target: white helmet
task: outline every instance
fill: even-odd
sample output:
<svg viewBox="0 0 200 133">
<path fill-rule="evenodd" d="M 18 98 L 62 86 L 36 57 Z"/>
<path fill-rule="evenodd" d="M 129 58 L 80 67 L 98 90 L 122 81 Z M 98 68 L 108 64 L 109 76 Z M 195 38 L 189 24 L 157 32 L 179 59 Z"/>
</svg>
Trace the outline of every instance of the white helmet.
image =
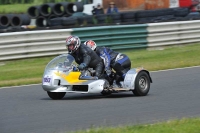
<svg viewBox="0 0 200 133">
<path fill-rule="evenodd" d="M 95 42 L 91 40 L 87 40 L 85 43 L 84 41 L 84 45 L 88 46 L 90 48 L 94 51 L 95 50 L 97 46 Z"/>
<path fill-rule="evenodd" d="M 81 42 L 79 38 L 80 37 L 74 36 L 69 36 L 66 40 L 66 46 L 68 49 L 69 53 L 74 53 L 80 46 Z"/>
</svg>

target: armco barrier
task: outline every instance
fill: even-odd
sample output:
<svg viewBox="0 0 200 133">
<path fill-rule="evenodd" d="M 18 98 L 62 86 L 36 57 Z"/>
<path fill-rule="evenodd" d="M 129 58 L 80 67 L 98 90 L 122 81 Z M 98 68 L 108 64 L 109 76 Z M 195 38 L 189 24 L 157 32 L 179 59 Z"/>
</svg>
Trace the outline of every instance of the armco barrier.
<svg viewBox="0 0 200 133">
<path fill-rule="evenodd" d="M 8 33 L 4 33 L 0 34 L 0 61 L 6 60 L 45 56 L 56 55 L 66 53 L 65 42 L 66 37 L 70 35 L 76 35 L 80 37 L 83 42 L 90 39 L 94 40 L 99 46 L 107 46 L 117 50 L 128 49 L 141 48 L 162 46 L 179 44 L 200 42 L 200 22 L 198 19 L 197 21 L 173 22 L 161 23 L 134 25 L 123 25 L 111 26 L 91 27 L 83 28 L 67 29 L 57 30 L 35 31 L 22 32 Z"/>
<path fill-rule="evenodd" d="M 65 40 L 70 34 L 76 35 L 80 37 L 82 41 L 87 41 L 85 40 L 91 39 L 96 41 L 98 45 L 103 46 L 109 46 L 114 49 L 139 48 L 147 47 L 147 25 L 129 25 L 125 26 L 107 26 L 91 28 L 81 28 L 71 29 L 57 30 L 35 31 L 31 31 L 12 33 L 6 33 L 0 34 L 0 61 L 4 60 L 19 59 L 23 58 L 36 57 L 52 55 L 57 55 L 62 53 L 66 53 Z"/>
<path fill-rule="evenodd" d="M 56 30 L 36 31 L 21 32 L 11 33 L 6 33 L 0 34 L 0 61 L 5 60 L 18 59 L 34 57 L 39 57 L 43 56 L 56 55 L 64 53 L 66 53 L 65 40 L 66 37 L 71 35 L 72 30 L 70 29 L 66 29 L 64 30 Z"/>
<path fill-rule="evenodd" d="M 200 42 L 200 20 L 196 20 L 198 21 L 194 21 L 170 22 L 160 23 L 152 24 L 148 24 L 148 29 L 147 27 L 148 33 L 148 39 L 147 37 L 148 43 L 148 47 L 162 46 L 171 45 L 183 44 L 190 43 Z"/>
<path fill-rule="evenodd" d="M 147 25 L 145 24 L 141 24 L 143 25 L 131 25 L 113 26 L 103 26 L 99 27 L 81 28 L 77 28 L 73 29 L 72 35 L 76 35 L 79 36 L 82 41 L 83 42 L 90 39 L 95 41 L 98 45 L 99 46 L 108 46 L 113 49 L 120 49 L 137 48 L 139 47 L 140 48 L 144 47 L 145 49 L 147 46 Z"/>
</svg>

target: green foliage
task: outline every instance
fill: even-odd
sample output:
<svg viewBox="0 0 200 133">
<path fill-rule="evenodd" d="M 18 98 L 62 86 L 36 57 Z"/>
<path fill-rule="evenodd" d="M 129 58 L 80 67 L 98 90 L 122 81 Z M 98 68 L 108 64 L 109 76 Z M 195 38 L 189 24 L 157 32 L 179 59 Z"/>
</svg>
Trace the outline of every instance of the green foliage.
<svg viewBox="0 0 200 133">
<path fill-rule="evenodd" d="M 96 25 L 98 22 L 96 18 L 94 16 L 92 19 L 94 24 Z"/>
<path fill-rule="evenodd" d="M 33 4 L 31 3 L 37 4 L 46 3 L 50 3 L 53 2 L 51 3 L 61 2 L 65 2 L 63 1 L 70 2 L 74 2 L 77 0 L 0 0 L 0 4 L 2 5 L 3 4 Z"/>
<path fill-rule="evenodd" d="M 4 14 L 15 13 L 26 13 L 28 8 L 34 4 L 14 4 L 12 5 L 0 5 L 0 14 Z"/>
<path fill-rule="evenodd" d="M 105 24 L 109 24 L 113 23 L 113 22 L 112 18 L 108 16 L 105 21 L 107 23 Z"/>
<path fill-rule="evenodd" d="M 74 2 L 77 0 L 0 0 L 0 14 L 18 13 L 26 13 L 28 8 L 31 6 L 44 4 L 45 3 L 53 2 L 55 3 L 67 1 L 65 2 Z"/>
</svg>

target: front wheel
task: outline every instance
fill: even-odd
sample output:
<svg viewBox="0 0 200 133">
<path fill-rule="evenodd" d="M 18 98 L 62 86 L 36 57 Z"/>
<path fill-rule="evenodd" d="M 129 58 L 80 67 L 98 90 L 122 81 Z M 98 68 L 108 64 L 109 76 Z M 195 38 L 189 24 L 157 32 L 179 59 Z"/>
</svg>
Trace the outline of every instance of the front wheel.
<svg viewBox="0 0 200 133">
<path fill-rule="evenodd" d="M 145 71 L 141 71 L 137 76 L 135 82 L 135 90 L 134 88 L 133 93 L 137 96 L 146 96 L 148 93 L 150 89 L 150 80 L 149 76 Z"/>
<path fill-rule="evenodd" d="M 54 100 L 58 100 L 63 98 L 65 96 L 66 92 L 49 92 L 47 91 L 48 96 L 52 99 Z"/>
</svg>

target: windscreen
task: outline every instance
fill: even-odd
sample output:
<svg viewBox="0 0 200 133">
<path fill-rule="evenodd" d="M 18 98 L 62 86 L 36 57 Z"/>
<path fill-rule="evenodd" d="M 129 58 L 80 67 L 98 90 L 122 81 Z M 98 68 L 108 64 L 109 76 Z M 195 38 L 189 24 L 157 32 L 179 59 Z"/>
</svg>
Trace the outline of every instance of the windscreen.
<svg viewBox="0 0 200 133">
<path fill-rule="evenodd" d="M 65 54 L 58 56 L 54 58 L 54 59 L 49 62 L 45 69 L 45 71 L 50 70 L 57 70 L 55 69 L 60 70 L 66 70 L 73 69 L 74 64 L 75 66 L 75 61 L 73 57 L 74 56 L 72 56 L 68 54 Z"/>
</svg>

